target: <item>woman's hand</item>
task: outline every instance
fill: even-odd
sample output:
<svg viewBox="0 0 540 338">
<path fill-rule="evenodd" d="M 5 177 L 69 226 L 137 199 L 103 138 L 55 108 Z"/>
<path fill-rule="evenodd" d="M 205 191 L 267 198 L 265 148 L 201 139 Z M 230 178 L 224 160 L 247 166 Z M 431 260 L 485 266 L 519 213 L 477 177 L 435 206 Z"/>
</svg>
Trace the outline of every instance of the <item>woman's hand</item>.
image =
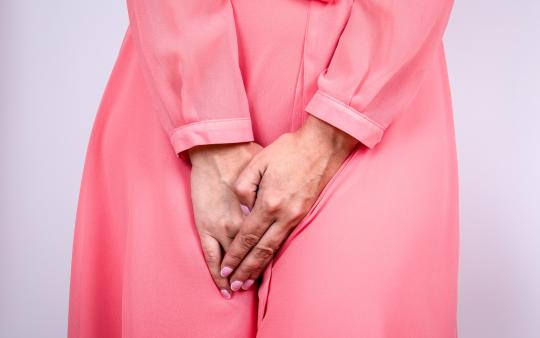
<svg viewBox="0 0 540 338">
<path fill-rule="evenodd" d="M 211 275 L 222 294 L 227 299 L 231 297 L 228 279 L 220 276 L 220 266 L 222 258 L 222 248 L 226 250 L 235 236 L 245 216 L 240 207 L 240 203 L 232 187 L 240 172 L 258 151 L 262 148 L 255 143 L 238 143 L 236 144 L 212 145 L 197 146 L 189 150 L 190 159 L 192 164 L 191 181 L 191 193 L 195 222 L 201 242 L 204 255 Z"/>
<path fill-rule="evenodd" d="M 256 155 L 242 171 L 234 184 L 234 189 L 241 202 L 252 210 L 244 220 L 241 228 L 227 250 L 221 266 L 221 277 L 230 277 L 232 291 L 237 291 L 241 288 L 247 291 L 261 273 L 293 229 L 306 214 L 316 200 L 322 190 L 358 142 L 353 137 L 310 114 L 303 127 L 296 132 L 284 134 Z"/>
</svg>

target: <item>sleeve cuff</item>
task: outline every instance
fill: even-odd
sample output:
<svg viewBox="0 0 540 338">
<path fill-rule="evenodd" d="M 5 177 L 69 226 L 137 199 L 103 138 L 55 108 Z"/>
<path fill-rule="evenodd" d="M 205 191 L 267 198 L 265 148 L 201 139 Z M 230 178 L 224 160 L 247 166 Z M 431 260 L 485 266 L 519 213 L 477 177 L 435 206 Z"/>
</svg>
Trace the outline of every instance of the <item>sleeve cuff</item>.
<svg viewBox="0 0 540 338">
<path fill-rule="evenodd" d="M 318 90 L 310 100 L 306 106 L 305 111 L 318 118 L 338 128 L 352 136 L 371 149 L 381 140 L 384 130 L 380 125 L 352 107 L 333 97 L 319 90 Z"/>
<path fill-rule="evenodd" d="M 251 122 L 251 118 L 236 118 L 232 119 L 226 119 L 208 120 L 200 121 L 181 126 L 173 130 L 170 136 L 170 140 L 179 158 L 189 162 L 189 155 L 187 150 L 198 145 L 235 143 L 250 142 L 254 140 Z"/>
</svg>

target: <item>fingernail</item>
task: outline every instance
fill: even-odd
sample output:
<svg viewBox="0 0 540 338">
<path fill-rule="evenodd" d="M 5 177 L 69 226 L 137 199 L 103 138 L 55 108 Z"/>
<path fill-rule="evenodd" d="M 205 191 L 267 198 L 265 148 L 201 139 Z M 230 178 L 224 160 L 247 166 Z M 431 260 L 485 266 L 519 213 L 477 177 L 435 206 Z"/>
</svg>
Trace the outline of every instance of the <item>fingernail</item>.
<svg viewBox="0 0 540 338">
<path fill-rule="evenodd" d="M 224 289 L 221 289 L 221 293 L 224 298 L 227 299 L 231 299 L 231 295 L 228 290 Z"/>
<path fill-rule="evenodd" d="M 226 277 L 230 275 L 232 273 L 233 269 L 227 266 L 223 267 L 220 273 L 220 274 L 222 277 Z"/>
<path fill-rule="evenodd" d="M 244 215 L 246 215 L 250 214 L 250 209 L 246 206 L 242 204 L 240 204 L 241 211 L 242 211 Z"/>
<path fill-rule="evenodd" d="M 236 291 L 240 290 L 241 286 L 242 288 L 243 282 L 239 281 L 233 281 L 231 284 L 231 290 Z"/>
<path fill-rule="evenodd" d="M 254 280 L 250 279 L 249 279 L 245 281 L 242 287 L 243 290 L 247 290 L 254 284 Z"/>
</svg>

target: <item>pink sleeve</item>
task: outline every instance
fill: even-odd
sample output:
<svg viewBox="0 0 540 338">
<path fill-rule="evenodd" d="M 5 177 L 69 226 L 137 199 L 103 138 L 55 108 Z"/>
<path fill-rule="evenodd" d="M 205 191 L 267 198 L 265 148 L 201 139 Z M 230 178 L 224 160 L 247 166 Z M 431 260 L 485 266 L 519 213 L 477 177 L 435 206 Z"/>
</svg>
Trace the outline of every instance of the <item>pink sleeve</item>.
<svg viewBox="0 0 540 338">
<path fill-rule="evenodd" d="M 168 135 L 172 146 L 181 159 L 189 160 L 186 150 L 196 145 L 253 141 L 253 136 L 248 104 L 238 61 L 237 38 L 231 1 L 201 0 L 127 0 L 130 23 L 136 44 L 141 55 L 142 67 L 158 112 L 161 123 Z"/>
<path fill-rule="evenodd" d="M 381 139 L 385 130 L 389 126 L 393 119 L 414 97 L 424 78 L 427 67 L 441 41 L 454 0 L 354 0 L 348 21 L 341 35 L 329 65 L 317 78 L 317 90 L 306 106 L 306 111 L 348 133 L 370 148 L 376 145 Z"/>
</svg>

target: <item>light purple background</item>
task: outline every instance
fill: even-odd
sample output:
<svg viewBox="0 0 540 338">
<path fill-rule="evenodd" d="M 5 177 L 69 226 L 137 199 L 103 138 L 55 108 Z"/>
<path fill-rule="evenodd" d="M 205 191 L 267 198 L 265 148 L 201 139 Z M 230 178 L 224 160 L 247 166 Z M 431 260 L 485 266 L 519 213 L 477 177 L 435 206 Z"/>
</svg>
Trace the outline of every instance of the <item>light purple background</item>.
<svg viewBox="0 0 540 338">
<path fill-rule="evenodd" d="M 93 119 L 127 25 L 127 16 L 124 1 L 22 0 L 0 0 L 0 314 L 0 337 L 62 337 L 66 335 L 70 258 L 76 203 L 85 152 Z M 461 239 L 459 331 L 462 338 L 540 338 L 540 123 L 540 1 L 467 0 L 456 3 L 446 36 L 447 55 L 452 84 L 459 154 L 461 202 Z"/>
</svg>

